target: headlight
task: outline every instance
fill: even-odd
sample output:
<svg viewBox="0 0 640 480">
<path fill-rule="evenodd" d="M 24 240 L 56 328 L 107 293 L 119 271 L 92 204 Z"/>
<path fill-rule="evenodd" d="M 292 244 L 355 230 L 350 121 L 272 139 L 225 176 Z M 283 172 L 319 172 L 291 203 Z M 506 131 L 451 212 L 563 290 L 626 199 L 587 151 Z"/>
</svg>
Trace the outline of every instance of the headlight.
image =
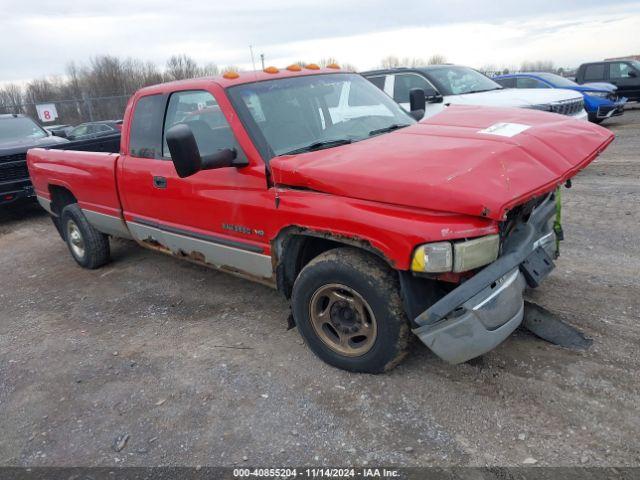
<svg viewBox="0 0 640 480">
<path fill-rule="evenodd" d="M 415 250 L 410 268 L 414 271 L 431 273 L 454 272 L 462 272 L 471 270 L 490 263 L 497 259 L 499 251 L 499 235 L 489 235 L 465 241 L 431 243 L 422 245 Z"/>
<path fill-rule="evenodd" d="M 585 93 L 588 94 L 586 95 L 603 98 L 607 98 L 609 95 L 609 93 L 607 92 L 593 91 L 589 91 Z"/>
</svg>

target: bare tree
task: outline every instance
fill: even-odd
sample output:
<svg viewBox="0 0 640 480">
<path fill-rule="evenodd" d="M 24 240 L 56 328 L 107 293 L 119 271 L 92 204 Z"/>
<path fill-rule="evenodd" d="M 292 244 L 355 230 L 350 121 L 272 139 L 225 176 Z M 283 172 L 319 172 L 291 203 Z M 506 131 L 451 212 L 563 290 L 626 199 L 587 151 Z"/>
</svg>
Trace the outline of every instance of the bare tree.
<svg viewBox="0 0 640 480">
<path fill-rule="evenodd" d="M 440 54 L 433 54 L 428 60 L 428 65 L 438 65 L 447 63 L 447 60 L 445 56 Z"/>
<path fill-rule="evenodd" d="M 551 72 L 551 73 L 555 72 L 555 68 L 552 61 L 543 61 L 540 60 L 536 61 L 525 61 L 521 64 L 520 71 L 525 72 L 532 72 L 536 71 L 545 72 Z"/>
<path fill-rule="evenodd" d="M 199 73 L 197 62 L 185 54 L 174 55 L 167 61 L 165 71 L 165 80 L 167 81 L 178 80 L 197 77 Z"/>
<path fill-rule="evenodd" d="M 23 113 L 23 92 L 21 87 L 16 84 L 8 84 L 0 89 L 0 113 Z"/>
</svg>

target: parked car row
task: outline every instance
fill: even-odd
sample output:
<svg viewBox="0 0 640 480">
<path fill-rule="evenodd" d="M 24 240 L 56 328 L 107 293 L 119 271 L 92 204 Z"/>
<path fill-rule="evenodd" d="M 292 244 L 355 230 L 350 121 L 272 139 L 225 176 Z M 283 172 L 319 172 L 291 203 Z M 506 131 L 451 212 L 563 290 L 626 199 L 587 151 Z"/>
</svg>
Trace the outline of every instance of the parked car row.
<svg viewBox="0 0 640 480">
<path fill-rule="evenodd" d="M 68 125 L 58 125 L 44 126 L 43 128 L 53 135 L 73 140 L 81 140 L 95 138 L 117 134 L 121 131 L 122 120 L 107 120 L 105 121 L 99 121 L 82 123 L 76 126 Z"/>
<path fill-rule="evenodd" d="M 616 92 L 617 87 L 607 83 L 597 83 L 582 85 L 556 74 L 541 72 L 537 73 L 528 72 L 522 73 L 505 75 L 494 77 L 495 81 L 506 88 L 563 89 L 571 90 L 581 93 L 584 98 L 584 105 L 590 121 L 599 123 L 613 116 L 618 116 L 624 114 L 624 106 L 627 101 L 626 97 L 619 98 Z"/>
<path fill-rule="evenodd" d="M 111 237 L 129 238 L 148 248 L 263 283 L 280 291 L 291 303 L 293 322 L 312 351 L 328 364 L 351 371 L 378 373 L 395 367 L 407 353 L 411 331 L 442 360 L 458 364 L 494 349 L 521 324 L 524 314 L 523 289 L 537 287 L 552 271 L 562 233 L 560 222 L 560 188 L 593 160 L 614 140 L 611 131 L 585 121 L 582 92 L 563 89 L 507 89 L 472 69 L 447 65 L 416 69 L 377 70 L 360 75 L 339 70 L 339 66 L 293 65 L 281 70 L 273 67 L 257 72 L 225 72 L 221 77 L 186 80 L 143 88 L 130 98 L 124 117 L 122 141 L 117 154 L 36 148 L 28 150 L 27 160 L 38 201 L 49 214 L 75 262 L 91 270 L 109 262 Z"/>
</svg>

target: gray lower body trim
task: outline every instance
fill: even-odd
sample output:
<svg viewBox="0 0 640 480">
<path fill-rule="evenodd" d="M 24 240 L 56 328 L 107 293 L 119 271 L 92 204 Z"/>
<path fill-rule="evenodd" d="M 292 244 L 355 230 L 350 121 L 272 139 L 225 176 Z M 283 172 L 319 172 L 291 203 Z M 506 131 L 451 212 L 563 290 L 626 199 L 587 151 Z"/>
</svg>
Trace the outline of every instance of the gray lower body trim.
<svg viewBox="0 0 640 480">
<path fill-rule="evenodd" d="M 174 255 L 183 256 L 204 263 L 209 264 L 217 268 L 234 273 L 254 277 L 267 282 L 273 278 L 273 271 L 272 260 L 270 256 L 190 236 L 180 234 L 134 222 L 127 222 L 127 227 L 135 239 L 143 244 L 147 242 L 154 242 L 170 250 Z"/>
<path fill-rule="evenodd" d="M 38 202 L 49 214 L 54 215 L 54 214 L 51 208 L 51 200 L 45 198 L 40 196 L 36 196 Z"/>
<path fill-rule="evenodd" d="M 91 225 L 97 230 L 105 234 L 123 238 L 132 239 L 131 235 L 127 227 L 122 219 L 118 217 L 95 212 L 94 211 L 82 209 L 83 213 Z"/>
</svg>

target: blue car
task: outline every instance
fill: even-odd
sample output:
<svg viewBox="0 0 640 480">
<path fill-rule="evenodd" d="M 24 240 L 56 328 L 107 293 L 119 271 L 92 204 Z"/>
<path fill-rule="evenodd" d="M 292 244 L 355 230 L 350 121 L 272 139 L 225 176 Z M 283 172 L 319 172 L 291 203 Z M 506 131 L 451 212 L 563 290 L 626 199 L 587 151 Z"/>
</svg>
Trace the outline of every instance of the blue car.
<svg viewBox="0 0 640 480">
<path fill-rule="evenodd" d="M 617 87 L 611 84 L 605 83 L 579 85 L 571 80 L 555 74 L 542 72 L 538 73 L 528 73 L 507 74 L 494 77 L 495 81 L 506 88 L 558 88 L 574 90 L 583 94 L 584 100 L 584 107 L 588 114 L 589 120 L 595 123 L 600 123 L 609 117 L 622 115 L 627 98 L 618 98 L 616 94 Z"/>
</svg>

